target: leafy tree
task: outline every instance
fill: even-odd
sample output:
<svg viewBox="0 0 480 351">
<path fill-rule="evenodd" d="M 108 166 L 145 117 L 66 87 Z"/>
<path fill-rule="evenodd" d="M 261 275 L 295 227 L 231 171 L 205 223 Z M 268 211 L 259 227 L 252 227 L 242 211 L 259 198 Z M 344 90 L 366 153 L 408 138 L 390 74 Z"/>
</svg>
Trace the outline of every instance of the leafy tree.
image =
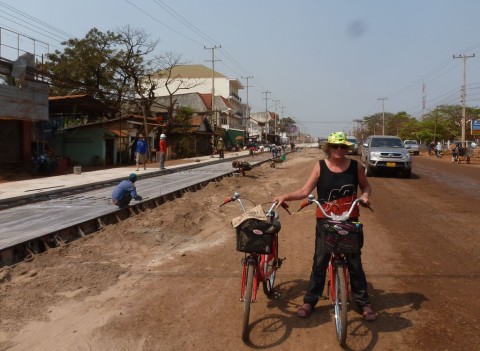
<svg viewBox="0 0 480 351">
<path fill-rule="evenodd" d="M 62 43 L 66 48 L 62 51 L 56 50 L 55 52 L 47 55 L 48 60 L 43 67 L 47 74 L 50 78 L 52 86 L 50 90 L 50 95 L 87 94 L 92 95 L 108 105 L 112 106 L 111 92 L 114 91 L 116 68 L 112 58 L 117 52 L 115 45 L 118 39 L 118 35 L 110 31 L 104 33 L 93 27 L 83 39 L 74 38 Z M 116 107 L 114 103 L 112 107 Z"/>
<path fill-rule="evenodd" d="M 61 44 L 66 45 L 63 51 L 57 50 L 53 53 L 48 55 L 48 60 L 44 67 L 47 75 L 51 80 L 52 85 L 51 94 L 62 95 L 83 93 L 91 95 L 117 111 L 126 112 L 132 106 L 127 102 L 133 102 L 141 113 L 148 116 L 155 97 L 154 92 L 157 86 L 152 77 L 158 67 L 155 67 L 155 60 L 150 58 L 159 41 L 151 40 L 143 30 L 125 27 L 104 33 L 95 28 L 91 29 L 83 39 L 71 39 Z"/>
</svg>

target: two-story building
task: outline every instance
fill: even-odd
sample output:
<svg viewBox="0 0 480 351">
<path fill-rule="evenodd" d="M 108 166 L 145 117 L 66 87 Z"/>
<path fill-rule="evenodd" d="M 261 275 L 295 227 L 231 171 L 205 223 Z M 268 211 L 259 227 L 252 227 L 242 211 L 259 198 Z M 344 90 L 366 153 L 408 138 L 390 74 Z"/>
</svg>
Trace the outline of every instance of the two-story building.
<svg viewBox="0 0 480 351">
<path fill-rule="evenodd" d="M 224 134 L 227 138 L 227 143 L 238 141 L 245 136 L 245 126 L 248 106 L 243 103 L 238 92 L 245 87 L 238 79 L 228 77 L 203 65 L 178 65 L 173 67 L 171 71 L 159 71 L 155 79 L 159 86 L 155 91 L 157 105 L 169 106 L 171 102 L 169 97 L 172 93 L 175 103 L 174 110 L 183 107 L 190 107 L 197 113 L 208 114 L 210 123 L 215 130 L 222 129 Z M 155 106 L 151 110 L 155 112 Z"/>
</svg>

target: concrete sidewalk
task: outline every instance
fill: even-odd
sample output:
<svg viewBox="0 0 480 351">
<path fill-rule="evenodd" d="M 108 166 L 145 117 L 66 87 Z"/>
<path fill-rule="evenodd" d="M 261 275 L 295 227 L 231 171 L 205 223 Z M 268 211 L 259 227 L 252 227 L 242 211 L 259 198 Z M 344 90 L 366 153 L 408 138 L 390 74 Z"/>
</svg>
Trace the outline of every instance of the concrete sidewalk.
<svg viewBox="0 0 480 351">
<path fill-rule="evenodd" d="M 100 170 L 88 172 L 83 172 L 79 174 L 74 174 L 72 168 L 72 174 L 46 177 L 20 181 L 9 182 L 0 184 L 0 209 L 8 207 L 7 204 L 12 202 L 32 199 L 63 192 L 69 190 L 86 187 L 99 186 L 122 180 L 128 178 L 129 174 L 136 173 L 140 179 L 144 177 L 158 176 L 164 174 L 168 174 L 186 169 L 200 167 L 204 165 L 220 162 L 224 162 L 238 158 L 248 156 L 248 151 L 233 152 L 225 153 L 225 159 L 221 160 L 216 154 L 215 157 L 208 156 L 196 157 L 182 160 L 181 164 L 169 165 L 168 160 L 166 163 L 167 170 L 160 171 L 158 167 L 152 167 L 148 165 L 146 171 L 141 167 L 137 172 L 135 165 Z M 256 160 L 252 157 L 252 161 Z"/>
</svg>

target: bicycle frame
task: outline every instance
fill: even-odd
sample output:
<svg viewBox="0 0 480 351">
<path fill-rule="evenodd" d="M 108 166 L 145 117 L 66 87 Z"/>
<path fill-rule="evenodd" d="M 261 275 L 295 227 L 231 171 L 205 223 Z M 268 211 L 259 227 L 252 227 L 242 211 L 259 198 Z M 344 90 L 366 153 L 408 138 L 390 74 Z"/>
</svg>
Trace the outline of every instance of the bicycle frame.
<svg viewBox="0 0 480 351">
<path fill-rule="evenodd" d="M 275 272 L 278 267 L 276 262 L 278 258 L 278 234 L 275 234 L 273 247 L 272 248 L 272 252 L 269 254 L 260 254 L 246 253 L 242 261 L 242 279 L 240 300 L 243 301 L 245 293 L 248 263 L 252 261 L 254 262 L 255 268 L 253 286 L 252 298 L 252 302 L 256 302 L 257 292 L 259 287 L 259 283 L 268 284 L 268 278 Z M 272 264 L 270 270 L 268 263 L 272 260 L 274 260 L 273 264 Z"/>
<path fill-rule="evenodd" d="M 267 254 L 251 253 L 246 252 L 242 261 L 242 276 L 240 300 L 243 302 L 244 308 L 242 328 L 242 340 L 247 344 L 249 336 L 249 320 L 251 303 L 256 301 L 257 293 L 260 281 L 263 285 L 264 292 L 268 297 L 272 296 L 274 292 L 273 288 L 275 280 L 276 271 L 280 266 L 283 260 L 278 258 L 278 233 L 281 227 L 277 227 L 273 234 L 264 234 L 267 235 L 273 235 L 273 239 L 271 252 Z M 278 217 L 274 209 L 278 203 L 274 202 L 271 206 L 268 211 L 264 211 L 269 223 L 275 226 L 275 221 Z M 235 192 L 233 196 L 224 200 L 224 202 L 221 206 L 229 202 L 238 201 L 243 212 L 247 212 L 239 193 Z M 284 203 L 282 206 L 289 214 L 288 205 Z"/>
<path fill-rule="evenodd" d="M 348 317 L 347 313 L 348 309 L 348 298 L 350 294 L 350 287 L 348 267 L 347 256 L 343 253 L 331 253 L 328 265 L 328 283 L 327 296 L 329 297 L 334 308 L 335 320 L 335 327 L 338 341 L 341 345 L 345 345 L 347 334 Z M 326 217 L 336 221 L 347 221 L 357 203 L 363 204 L 362 200 L 359 198 L 352 202 L 350 209 L 339 215 L 333 213 L 327 214 L 317 199 L 310 193 L 307 201 L 301 205 L 300 210 L 314 202 L 317 206 Z"/>
<path fill-rule="evenodd" d="M 252 302 L 256 302 L 257 293 L 260 283 L 265 284 L 269 284 L 269 280 L 279 267 L 278 250 L 278 232 L 274 236 L 272 252 L 268 254 L 245 253 L 244 257 L 242 260 L 242 281 L 240 299 L 243 302 L 246 288 L 247 269 L 250 262 L 253 262 L 255 266 L 252 298 Z M 232 197 L 225 199 L 223 205 L 229 202 L 238 201 L 243 212 L 247 211 L 242 201 L 240 193 L 235 192 Z M 276 207 L 277 203 L 273 203 L 265 213 L 267 217 L 270 221 L 273 221 L 275 216 L 274 208 Z M 288 213 L 288 205 L 284 204 L 282 206 Z M 273 287 L 269 286 L 265 291 L 269 290 Z"/>
</svg>

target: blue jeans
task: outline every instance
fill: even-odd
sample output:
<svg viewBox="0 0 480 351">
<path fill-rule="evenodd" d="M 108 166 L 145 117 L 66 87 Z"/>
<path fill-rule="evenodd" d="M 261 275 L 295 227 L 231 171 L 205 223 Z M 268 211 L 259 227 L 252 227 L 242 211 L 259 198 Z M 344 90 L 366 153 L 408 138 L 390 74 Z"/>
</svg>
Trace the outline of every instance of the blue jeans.
<svg viewBox="0 0 480 351">
<path fill-rule="evenodd" d="M 315 251 L 309 285 L 308 286 L 306 295 L 304 297 L 304 302 L 315 306 L 322 295 L 324 288 L 326 277 L 326 272 L 330 258 L 330 253 L 325 253 L 322 246 L 324 233 L 321 228 L 322 219 L 317 219 L 315 246 Z M 352 295 L 357 305 L 360 309 L 370 303 L 367 288 L 367 283 L 361 260 L 361 252 L 351 254 L 347 254 L 347 259 Z"/>
</svg>

